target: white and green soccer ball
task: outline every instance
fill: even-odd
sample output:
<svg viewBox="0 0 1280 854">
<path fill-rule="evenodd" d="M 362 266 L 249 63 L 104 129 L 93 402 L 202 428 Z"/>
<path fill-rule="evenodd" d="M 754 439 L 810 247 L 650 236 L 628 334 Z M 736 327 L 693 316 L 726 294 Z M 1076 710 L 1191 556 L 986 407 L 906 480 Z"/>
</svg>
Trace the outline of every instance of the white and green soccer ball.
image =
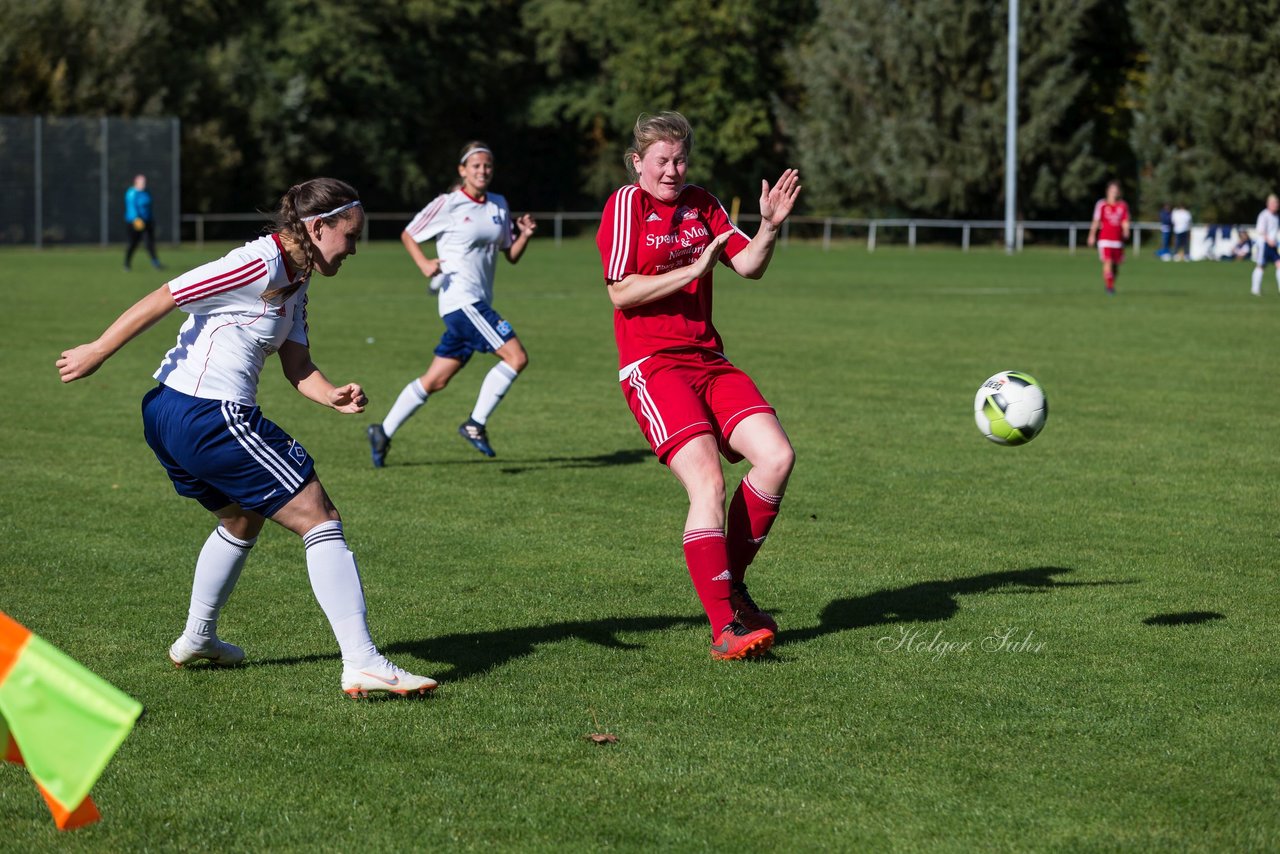
<svg viewBox="0 0 1280 854">
<path fill-rule="evenodd" d="M 1048 403 L 1042 387 L 1034 377 L 1019 371 L 1003 371 L 988 378 L 977 391 L 974 407 L 974 417 L 980 431 L 990 441 L 1004 445 L 1021 445 L 1030 441 L 1041 432 L 1047 419 Z"/>
</svg>

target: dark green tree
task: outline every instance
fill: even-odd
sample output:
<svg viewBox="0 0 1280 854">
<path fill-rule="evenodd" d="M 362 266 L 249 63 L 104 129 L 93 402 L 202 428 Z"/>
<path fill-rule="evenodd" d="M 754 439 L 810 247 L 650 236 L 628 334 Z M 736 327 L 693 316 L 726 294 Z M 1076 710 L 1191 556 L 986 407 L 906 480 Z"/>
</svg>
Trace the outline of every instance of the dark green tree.
<svg viewBox="0 0 1280 854">
<path fill-rule="evenodd" d="M 826 211 L 998 218 L 1003 208 L 1007 6 L 988 0 L 944 0 L 893 3 L 821 0 L 817 21 L 790 54 L 795 76 L 803 86 L 788 124 L 794 135 L 797 155 L 812 191 L 811 204 Z M 1099 0 L 1070 4 L 1036 0 L 1022 3 L 1019 74 L 1018 207 L 1024 217 L 1076 216 L 1094 199 L 1105 176 L 1133 161 L 1112 125 L 1128 120 L 1122 100 L 1126 69 L 1133 61 L 1126 19 Z M 1114 52 L 1099 59 L 1090 49 Z"/>
<path fill-rule="evenodd" d="M 622 160 L 637 115 L 673 108 L 687 115 L 696 130 L 691 179 L 726 198 L 738 195 L 750 200 L 758 196 L 760 178 L 772 179 L 788 164 L 776 119 L 779 95 L 788 89 L 784 52 L 788 42 L 809 17 L 809 4 L 778 0 L 588 0 L 530 0 L 524 6 L 523 21 L 536 46 L 536 60 L 548 84 L 537 92 L 530 105 L 530 122 L 537 127 L 558 129 L 579 159 L 583 189 L 594 204 L 627 179 Z"/>
<path fill-rule="evenodd" d="M 1135 88 L 1137 113 L 1134 137 L 1141 168 L 1145 215 L 1153 217 L 1159 201 L 1185 202 L 1200 220 L 1210 222 L 1252 222 L 1267 193 L 1280 189 L 1280 25 L 1280 2 L 1257 0 L 1222 5 L 1195 3 L 1188 0 L 1132 0 L 1135 27 L 1145 52 L 1145 72 Z"/>
</svg>

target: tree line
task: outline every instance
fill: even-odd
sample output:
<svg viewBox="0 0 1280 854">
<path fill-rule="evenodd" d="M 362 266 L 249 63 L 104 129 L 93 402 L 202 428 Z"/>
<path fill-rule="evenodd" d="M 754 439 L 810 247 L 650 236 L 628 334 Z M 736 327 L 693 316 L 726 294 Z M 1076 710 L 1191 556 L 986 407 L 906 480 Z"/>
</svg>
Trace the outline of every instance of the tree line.
<svg viewBox="0 0 1280 854">
<path fill-rule="evenodd" d="M 370 207 L 414 210 L 450 183 L 458 149 L 470 139 L 486 139 L 497 152 L 497 186 L 521 209 L 590 209 L 625 179 L 621 158 L 638 112 L 677 108 L 692 119 L 696 135 L 690 178 L 751 211 L 762 177 L 774 178 L 787 164 L 800 166 L 809 214 L 998 218 L 1003 214 L 1007 5 L 989 0 L 378 0 L 364 3 L 307 0 L 0 0 L 0 114 L 176 116 L 182 120 L 183 200 L 187 211 L 232 211 L 267 206 L 285 186 L 318 173 L 339 176 L 358 186 Z M 1018 214 L 1029 219 L 1085 218 L 1109 177 L 1119 178 L 1141 218 L 1152 219 L 1163 201 L 1188 203 L 1202 221 L 1251 219 L 1280 174 L 1280 0 L 1211 4 L 1180 0 L 1021 0 L 1019 71 Z"/>
</svg>

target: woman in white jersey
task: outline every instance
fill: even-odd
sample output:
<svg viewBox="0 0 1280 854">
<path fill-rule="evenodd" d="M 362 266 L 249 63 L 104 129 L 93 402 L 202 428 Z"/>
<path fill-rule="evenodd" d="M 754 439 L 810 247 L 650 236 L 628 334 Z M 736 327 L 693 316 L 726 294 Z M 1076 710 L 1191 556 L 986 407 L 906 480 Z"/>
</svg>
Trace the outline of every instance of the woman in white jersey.
<svg viewBox="0 0 1280 854">
<path fill-rule="evenodd" d="M 1266 200 L 1266 205 L 1257 218 L 1254 235 L 1256 241 L 1254 251 L 1255 268 L 1252 274 L 1251 293 L 1256 296 L 1261 296 L 1265 268 L 1268 264 L 1274 267 L 1277 284 L 1280 287 L 1280 214 L 1280 197 L 1271 193 Z"/>
<path fill-rule="evenodd" d="M 345 414 L 361 413 L 368 400 L 359 384 L 334 385 L 311 361 L 306 318 L 307 295 L 311 272 L 333 277 L 346 257 L 354 254 L 365 216 L 355 190 L 341 181 L 320 177 L 290 188 L 279 203 L 273 232 L 168 282 L 130 307 L 95 341 L 64 351 L 56 364 L 64 384 L 91 375 L 120 348 L 178 307 L 190 314 L 154 376 L 161 382 L 143 398 L 144 435 L 180 495 L 196 499 L 219 519 L 198 556 L 186 628 L 168 651 L 176 667 L 202 659 L 221 666 L 242 662 L 244 650 L 217 637 L 217 622 L 267 518 L 302 536 L 312 589 L 339 642 L 343 665 L 341 688 L 352 697 L 374 692 L 425 693 L 437 687 L 434 680 L 406 672 L 380 655 L 369 634 L 363 590 L 355 560 L 345 541 L 341 519 L 317 477 L 310 454 L 279 427 L 262 416 L 256 398 L 259 376 L 267 356 L 278 351 L 284 374 L 303 396 Z"/>
<path fill-rule="evenodd" d="M 476 352 L 493 352 L 500 360 L 486 375 L 470 417 L 459 426 L 458 433 L 485 456 L 496 456 L 487 436 L 487 420 L 529 361 L 527 355 L 512 326 L 491 307 L 498 252 L 502 252 L 512 264 L 518 262 L 538 224 L 527 213 L 514 221 L 517 234 L 513 235 L 512 218 L 505 197 L 489 191 L 493 170 L 493 154 L 485 143 L 475 140 L 463 147 L 457 168 L 461 181 L 453 190 L 436 198 L 418 213 L 401 235 L 402 243 L 438 296 L 440 313 L 446 328 L 426 373 L 408 382 L 383 421 L 367 427 L 373 466 L 383 467 L 394 433 L 435 393 L 443 389 Z M 427 258 L 418 244 L 435 239 L 438 258 Z"/>
</svg>

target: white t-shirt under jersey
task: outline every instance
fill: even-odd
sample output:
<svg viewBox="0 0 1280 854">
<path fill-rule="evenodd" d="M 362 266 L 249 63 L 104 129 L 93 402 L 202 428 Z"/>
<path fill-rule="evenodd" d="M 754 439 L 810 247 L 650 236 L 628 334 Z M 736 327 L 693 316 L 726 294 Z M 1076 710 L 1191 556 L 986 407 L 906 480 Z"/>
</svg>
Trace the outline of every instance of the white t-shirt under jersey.
<svg viewBox="0 0 1280 854">
<path fill-rule="evenodd" d="M 263 299 L 264 292 L 290 286 L 289 272 L 277 235 L 269 235 L 250 242 L 218 260 L 206 264 L 170 281 L 167 286 L 179 308 L 191 314 L 179 332 L 176 345 L 168 352 L 154 376 L 167 387 L 195 397 L 255 405 L 260 372 L 267 356 L 277 351 L 287 339 L 309 347 L 306 317 L 307 281 L 286 298 Z"/>
<path fill-rule="evenodd" d="M 461 189 L 439 196 L 419 212 L 405 229 L 418 244 L 435 238 L 442 271 L 432 280 L 431 288 L 439 292 L 439 313 L 443 316 L 479 301 L 492 304 L 494 279 L 498 253 L 512 246 L 511 216 L 504 196 L 489 192 L 482 203 Z"/>
</svg>

